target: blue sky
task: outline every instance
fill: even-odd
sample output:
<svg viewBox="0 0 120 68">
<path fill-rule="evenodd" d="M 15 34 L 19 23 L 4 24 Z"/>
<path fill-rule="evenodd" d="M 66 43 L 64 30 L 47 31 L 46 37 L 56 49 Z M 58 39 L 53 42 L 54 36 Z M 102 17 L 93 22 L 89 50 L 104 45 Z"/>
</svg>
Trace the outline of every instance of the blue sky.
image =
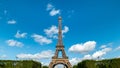
<svg viewBox="0 0 120 68">
<path fill-rule="evenodd" d="M 120 57 L 120 12 L 120 1 L 118 0 L 66 0 L 59 0 L 55 1 L 51 0 L 0 0 L 0 59 L 17 59 L 15 58 L 17 55 L 18 59 L 36 59 L 45 64 L 49 64 L 51 57 L 54 53 L 56 44 L 57 44 L 57 32 L 58 20 L 58 16 L 62 16 L 63 32 L 63 42 L 65 46 L 65 50 L 67 55 L 69 56 L 70 62 L 72 62 L 72 64 L 75 64 L 80 61 L 86 59 L 97 59 L 97 57 L 100 57 L 100 59 L 109 58 L 115 58 Z"/>
</svg>

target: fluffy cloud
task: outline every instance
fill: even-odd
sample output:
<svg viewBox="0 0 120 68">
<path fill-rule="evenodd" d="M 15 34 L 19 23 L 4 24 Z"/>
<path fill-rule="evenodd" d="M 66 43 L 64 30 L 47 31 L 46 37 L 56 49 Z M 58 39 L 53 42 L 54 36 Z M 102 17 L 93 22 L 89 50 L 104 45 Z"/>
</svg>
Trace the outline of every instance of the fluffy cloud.
<svg viewBox="0 0 120 68">
<path fill-rule="evenodd" d="M 98 58 L 106 54 L 106 52 L 102 51 L 99 51 L 95 52 L 92 56 L 97 59 Z"/>
<path fill-rule="evenodd" d="M 82 61 L 85 60 L 92 60 L 90 59 L 94 60 L 103 59 L 104 54 L 105 55 L 112 50 L 112 48 L 106 47 L 105 48 L 101 48 L 103 49 L 97 51 L 90 55 L 91 54 L 87 54 L 82 57 L 84 58 L 73 58 L 69 61 L 73 64 L 71 65 L 76 65 L 77 63 Z M 79 46 L 78 48 L 80 48 Z M 90 42 L 90 41 L 89 40 L 89 42 Z M 87 42 L 86 41 L 86 43 L 87 43 Z M 94 45 L 97 43 L 93 42 L 96 43 Z M 84 42 L 84 44 L 85 44 L 85 43 Z M 76 46 L 76 48 L 77 48 L 77 47 Z"/>
<path fill-rule="evenodd" d="M 49 37 L 52 38 L 57 38 L 58 30 L 57 26 L 53 25 L 49 28 L 48 29 L 44 29 L 45 34 Z M 69 29 L 66 25 L 62 31 L 62 34 L 66 33 L 70 30 Z"/>
<path fill-rule="evenodd" d="M 60 14 L 60 10 L 55 8 L 52 4 L 47 4 L 47 9 L 45 10 L 50 11 L 50 13 L 49 11 L 50 16 L 54 16 L 58 14 Z"/>
<path fill-rule="evenodd" d="M 106 48 L 106 45 L 103 45 L 100 47 L 101 49 Z"/>
<path fill-rule="evenodd" d="M 6 55 L 1 55 L 0 58 L 6 58 L 8 56 Z"/>
<path fill-rule="evenodd" d="M 48 51 L 42 51 L 41 53 L 31 54 L 23 54 L 25 53 L 16 55 L 17 58 L 22 59 L 39 59 L 37 60 L 42 59 L 48 59 L 52 57 L 53 56 L 53 52 L 50 50 L 46 50 Z"/>
<path fill-rule="evenodd" d="M 119 46 L 114 50 L 120 50 L 120 46 Z"/>
<path fill-rule="evenodd" d="M 108 52 L 112 50 L 112 48 L 104 48 L 101 50 L 97 51 L 91 55 L 89 54 L 83 56 L 85 57 L 81 58 L 73 58 L 69 61 L 73 64 L 71 65 L 75 65 L 79 62 L 80 62 L 84 60 L 88 60 L 92 59 L 97 60 L 95 59 L 101 58 L 102 60 L 102 56 L 108 53 Z"/>
<path fill-rule="evenodd" d="M 53 9 L 55 7 L 51 4 L 47 4 L 47 10 L 46 8 L 47 11 Z"/>
<path fill-rule="evenodd" d="M 89 53 L 88 55 L 85 55 L 82 60 L 84 60 L 89 59 L 87 60 L 92 59 L 92 57 Z"/>
<path fill-rule="evenodd" d="M 88 53 L 88 52 L 93 50 L 95 47 L 96 46 L 96 42 L 94 41 L 89 41 L 82 44 L 83 43 L 79 44 L 72 45 L 69 49 L 69 51 L 73 52 L 84 53 Z"/>
<path fill-rule="evenodd" d="M 32 36 L 36 42 L 37 42 L 41 45 L 45 44 L 49 44 L 52 43 L 52 40 L 45 37 L 41 35 L 35 34 L 32 35 Z"/>
<path fill-rule="evenodd" d="M 49 37 L 54 37 L 54 35 L 58 33 L 58 29 L 57 26 L 52 25 L 49 29 L 44 29 L 45 34 Z"/>
<path fill-rule="evenodd" d="M 6 23 L 11 24 L 16 24 L 16 21 L 14 20 L 10 20 Z"/>
<path fill-rule="evenodd" d="M 112 48 L 104 48 L 104 49 L 97 51 L 91 55 L 90 54 L 86 55 L 82 58 L 82 60 L 91 59 L 95 59 L 102 58 L 102 56 L 107 54 L 108 52 L 112 50 Z"/>
<path fill-rule="evenodd" d="M 107 53 L 108 52 L 112 50 L 112 48 L 104 48 L 104 49 L 97 51 L 91 56 L 95 59 L 96 59 L 101 57 Z"/>
<path fill-rule="evenodd" d="M 119 58 L 120 58 L 120 56 L 116 57 Z"/>
<path fill-rule="evenodd" d="M 17 31 L 16 35 L 14 36 L 17 38 L 25 38 L 27 34 L 28 33 L 21 33 L 20 35 L 20 31 Z"/>
<path fill-rule="evenodd" d="M 13 46 L 22 47 L 24 44 L 21 42 L 11 39 L 9 40 L 6 41 L 6 42 L 9 46 Z"/>
<path fill-rule="evenodd" d="M 70 60 L 70 62 L 72 65 L 76 65 L 77 63 L 83 61 L 79 58 L 75 58 L 77 57 L 73 58 Z"/>
<path fill-rule="evenodd" d="M 70 30 L 69 29 L 66 25 L 64 28 L 64 30 L 62 30 L 62 33 L 66 33 Z"/>
<path fill-rule="evenodd" d="M 60 10 L 52 9 L 50 12 L 51 17 L 52 16 L 56 16 L 54 15 L 60 14 Z"/>
</svg>

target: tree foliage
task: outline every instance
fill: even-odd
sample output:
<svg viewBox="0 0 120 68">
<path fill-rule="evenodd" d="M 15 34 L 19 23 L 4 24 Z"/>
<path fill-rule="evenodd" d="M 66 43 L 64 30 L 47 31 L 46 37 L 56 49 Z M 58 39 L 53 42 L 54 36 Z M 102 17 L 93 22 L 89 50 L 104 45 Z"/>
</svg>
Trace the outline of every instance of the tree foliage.
<svg viewBox="0 0 120 68">
<path fill-rule="evenodd" d="M 113 59 L 103 60 L 98 61 L 92 60 L 85 60 L 81 62 L 80 62 L 76 65 L 72 67 L 75 68 L 120 68 L 120 58 L 115 58 L 117 59 Z"/>
<path fill-rule="evenodd" d="M 0 68 L 41 68 L 41 63 L 31 60 L 18 60 L 20 61 L 16 60 L 18 61 L 8 60 L 0 60 Z"/>
<path fill-rule="evenodd" d="M 44 66 L 41 68 L 48 68 L 48 66 Z"/>
</svg>

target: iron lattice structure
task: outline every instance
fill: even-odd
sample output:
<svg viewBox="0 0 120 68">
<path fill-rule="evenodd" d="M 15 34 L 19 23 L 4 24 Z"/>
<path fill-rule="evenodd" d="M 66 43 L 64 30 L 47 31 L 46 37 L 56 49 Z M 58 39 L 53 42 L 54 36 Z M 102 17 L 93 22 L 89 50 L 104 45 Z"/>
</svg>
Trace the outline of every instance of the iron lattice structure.
<svg viewBox="0 0 120 68">
<path fill-rule="evenodd" d="M 66 67 L 64 68 L 72 68 L 72 66 L 69 61 L 67 56 L 66 55 L 64 48 L 64 46 L 62 40 L 62 17 L 59 16 L 58 21 L 58 42 L 56 46 L 56 50 L 54 56 L 53 55 L 52 60 L 49 65 L 49 68 L 53 68 L 58 64 L 62 64 Z M 62 54 L 62 58 L 59 58 L 59 55 L 58 57 L 60 50 Z"/>
</svg>

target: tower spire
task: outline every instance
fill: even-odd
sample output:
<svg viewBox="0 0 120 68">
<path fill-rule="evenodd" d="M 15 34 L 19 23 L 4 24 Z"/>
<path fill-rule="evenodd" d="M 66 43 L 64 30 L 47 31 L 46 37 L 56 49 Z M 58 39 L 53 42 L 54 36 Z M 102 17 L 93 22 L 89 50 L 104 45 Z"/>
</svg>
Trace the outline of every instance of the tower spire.
<svg viewBox="0 0 120 68">
<path fill-rule="evenodd" d="M 56 45 L 60 46 L 58 45 L 63 45 L 62 40 L 62 17 L 60 15 L 58 18 L 58 44 Z"/>
</svg>

